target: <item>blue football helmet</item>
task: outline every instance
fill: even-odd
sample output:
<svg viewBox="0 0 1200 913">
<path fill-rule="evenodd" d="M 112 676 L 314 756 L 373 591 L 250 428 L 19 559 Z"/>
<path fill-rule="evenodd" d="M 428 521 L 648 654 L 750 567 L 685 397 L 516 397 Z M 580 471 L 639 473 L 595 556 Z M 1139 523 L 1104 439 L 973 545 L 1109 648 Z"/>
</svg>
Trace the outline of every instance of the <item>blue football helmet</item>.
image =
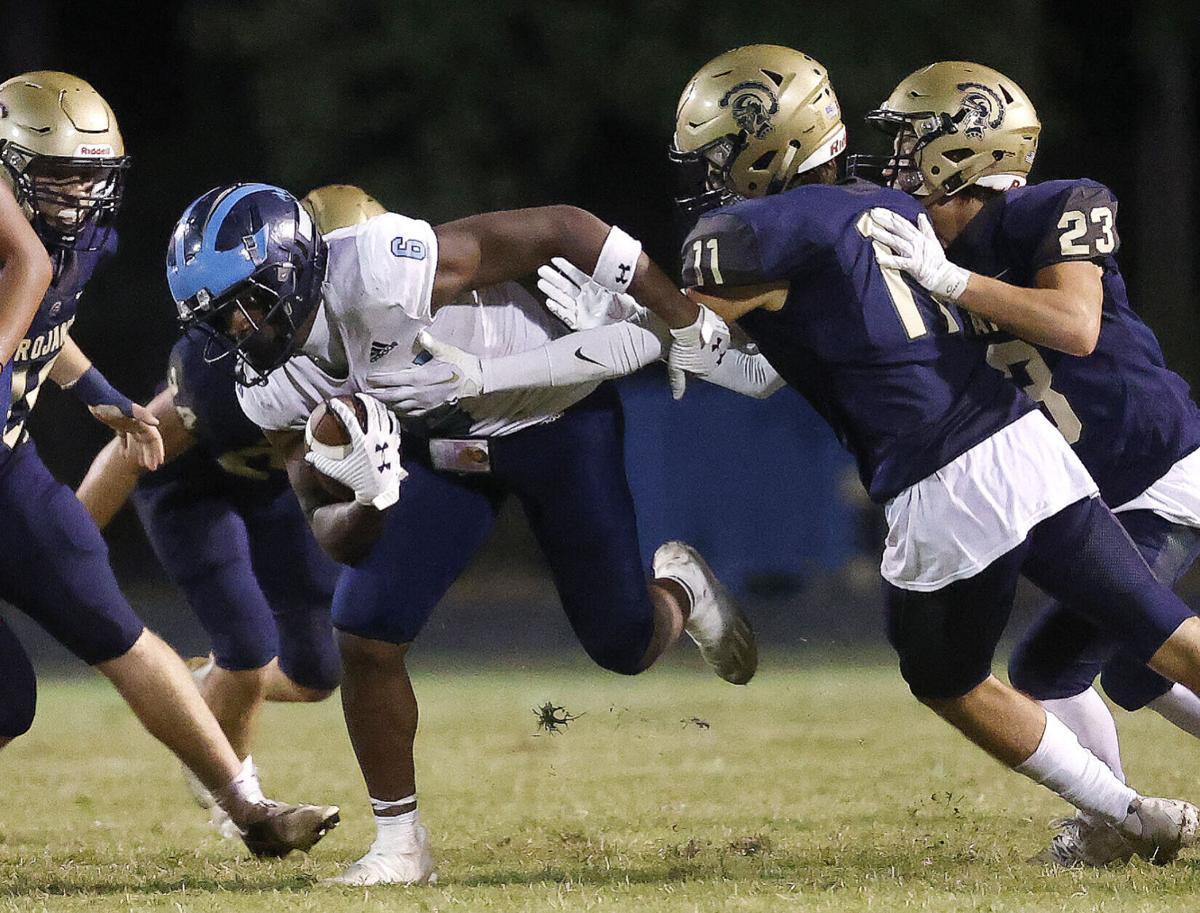
<svg viewBox="0 0 1200 913">
<path fill-rule="evenodd" d="M 194 201 L 178 221 L 170 239 L 166 262 L 168 284 L 177 306 L 180 325 L 185 332 L 199 331 L 209 338 L 205 359 L 212 361 L 235 354 L 239 381 L 245 385 L 265 384 L 268 375 L 292 356 L 300 343 L 297 337 L 319 305 L 327 258 L 327 247 L 309 214 L 290 193 L 273 185 L 245 183 L 216 187 Z"/>
</svg>

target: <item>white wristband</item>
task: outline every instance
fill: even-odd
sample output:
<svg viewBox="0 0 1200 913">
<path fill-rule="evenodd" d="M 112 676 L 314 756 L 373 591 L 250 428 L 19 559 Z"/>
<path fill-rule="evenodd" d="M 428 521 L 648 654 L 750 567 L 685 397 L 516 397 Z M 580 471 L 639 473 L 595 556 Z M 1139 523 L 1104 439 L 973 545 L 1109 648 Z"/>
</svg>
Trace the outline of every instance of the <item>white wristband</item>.
<svg viewBox="0 0 1200 913">
<path fill-rule="evenodd" d="M 613 225 L 602 248 L 592 275 L 593 280 L 602 286 L 617 294 L 626 293 L 633 279 L 642 248 L 641 243 L 618 227 Z"/>
</svg>

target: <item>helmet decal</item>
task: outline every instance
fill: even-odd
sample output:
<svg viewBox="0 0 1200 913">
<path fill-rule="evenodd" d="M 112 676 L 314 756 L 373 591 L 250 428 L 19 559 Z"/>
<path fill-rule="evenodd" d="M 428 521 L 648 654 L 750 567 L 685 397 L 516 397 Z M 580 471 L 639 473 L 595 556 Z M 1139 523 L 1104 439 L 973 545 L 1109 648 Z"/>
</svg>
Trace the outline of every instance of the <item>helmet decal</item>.
<svg viewBox="0 0 1200 913">
<path fill-rule="evenodd" d="M 1005 113 L 1005 103 L 993 89 L 980 83 L 964 82 L 957 85 L 958 90 L 967 93 L 962 97 L 960 115 L 962 128 L 968 137 L 977 139 L 982 138 L 985 128 L 996 130 L 1003 124 Z"/>
<path fill-rule="evenodd" d="M 765 83 L 758 81 L 744 81 L 730 88 L 721 99 L 719 103 L 720 107 L 729 107 L 735 123 L 742 130 L 760 139 L 773 130 L 771 120 L 779 109 L 778 97 Z"/>
</svg>

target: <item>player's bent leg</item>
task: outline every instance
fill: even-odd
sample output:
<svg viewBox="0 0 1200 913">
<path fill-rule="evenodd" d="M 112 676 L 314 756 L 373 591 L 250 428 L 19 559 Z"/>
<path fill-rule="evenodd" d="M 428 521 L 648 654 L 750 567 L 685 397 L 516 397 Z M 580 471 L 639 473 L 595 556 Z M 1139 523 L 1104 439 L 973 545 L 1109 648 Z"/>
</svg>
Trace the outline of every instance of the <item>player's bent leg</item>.
<svg viewBox="0 0 1200 913">
<path fill-rule="evenodd" d="M 151 484 L 138 487 L 133 501 L 156 554 L 170 578 L 181 588 L 210 639 L 212 658 L 193 673 L 198 688 L 239 758 L 252 767 L 249 757 L 255 724 L 266 695 L 268 664 L 273 661 L 277 647 L 276 632 L 268 605 L 253 575 L 246 525 L 230 497 L 199 487 Z M 225 838 L 239 835 L 235 825 L 185 763 L 184 778 L 198 804 L 209 811 L 212 824 Z"/>
<path fill-rule="evenodd" d="M 659 579 L 647 586 L 641 561 L 635 512 L 624 466 L 623 417 L 618 396 L 610 385 L 603 386 L 556 421 L 493 441 L 494 467 L 519 497 L 551 570 L 568 619 L 589 656 L 604 668 L 627 675 L 645 670 L 677 639 L 686 622 L 714 641 L 724 632 L 723 646 L 741 636 L 741 650 L 724 649 L 719 658 L 722 676 L 743 683 L 753 674 L 756 657 L 748 624 L 721 624 L 722 611 L 734 605 L 700 556 L 681 544 L 671 574 L 654 573 Z"/>
<path fill-rule="evenodd" d="M 404 656 L 433 609 L 491 531 L 500 499 L 494 480 L 468 480 L 435 472 L 413 456 L 405 464 L 409 474 L 402 499 L 390 509 L 383 533 L 362 562 L 343 570 L 336 584 L 332 613 L 343 670 L 341 697 L 349 736 L 375 810 L 377 837 L 370 851 L 341 876 L 349 884 L 432 881 L 433 871 L 427 835 L 417 819 L 413 747 L 417 724 L 417 708 Z M 405 446 L 409 454 L 419 453 L 419 442 Z"/>
<path fill-rule="evenodd" d="M 1090 498 L 1075 503 L 1039 524 L 1030 534 L 1028 556 L 1022 572 L 1039 587 L 1094 622 L 1108 636 L 1120 639 L 1127 654 L 1140 662 L 1147 662 L 1155 671 L 1196 691 L 1200 689 L 1200 619 L 1164 584 L 1157 580 L 1121 524 L 1098 498 Z"/>
<path fill-rule="evenodd" d="M 287 805 L 265 799 L 251 765 L 240 762 L 196 688 L 185 665 L 167 644 L 145 629 L 124 655 L 96 664 L 99 671 L 109 678 L 146 729 L 192 770 L 234 822 L 248 848 L 258 856 L 282 856 L 296 849 L 307 851 L 339 822 L 337 806 Z"/>
<path fill-rule="evenodd" d="M 1079 743 L 1073 732 L 1035 702 L 991 676 L 992 657 L 1009 612 L 1018 573 L 1027 556 L 1026 544 L 1013 550 L 976 575 L 931 592 L 908 591 L 886 584 L 888 635 L 901 660 L 901 670 L 914 695 L 986 751 L 1016 771 L 1054 791 L 1076 807 L 1112 825 L 1137 853 L 1166 862 L 1195 839 L 1196 809 L 1186 803 L 1143 798 L 1119 780 L 1107 766 Z M 1070 864 L 1093 864 L 1087 859 L 1072 859 Z"/>
<path fill-rule="evenodd" d="M 1034 697 L 1075 732 L 1081 743 L 1110 767 L 1124 781 L 1117 730 L 1112 714 L 1091 684 L 1102 667 L 1101 679 L 1107 693 L 1117 704 L 1131 711 L 1149 705 L 1170 715 L 1177 695 L 1184 709 L 1176 724 L 1187 730 L 1189 725 L 1200 726 L 1200 701 L 1180 685 L 1172 693 L 1172 683 L 1117 648 L 1117 642 L 1104 634 L 1094 623 L 1054 602 L 1030 628 L 1010 658 L 1009 673 L 1014 685 Z M 1200 532 L 1174 524 L 1150 511 L 1130 511 L 1116 515 L 1157 578 L 1170 586 L 1193 562 L 1200 547 Z M 1063 844 L 1077 845 L 1091 860 L 1121 861 L 1129 854 L 1111 840 L 1110 830 L 1082 814 L 1062 821 L 1062 829 L 1045 856 L 1052 861 L 1060 857 Z"/>
<path fill-rule="evenodd" d="M 196 678 L 201 691 L 239 756 L 244 758 L 250 750 L 254 724 L 265 695 L 268 665 L 275 658 L 278 647 L 276 630 L 268 603 L 256 579 L 250 562 L 251 547 L 246 524 L 229 498 L 170 486 L 144 486 L 135 493 L 134 502 L 157 556 L 172 580 L 182 589 L 210 639 L 214 664 Z"/>
<path fill-rule="evenodd" d="M 251 561 L 256 579 L 268 604 L 277 634 L 278 658 L 270 666 L 266 700 L 288 702 L 310 702 L 323 700 L 337 688 L 342 673 L 331 620 L 331 604 L 340 566 L 327 557 L 317 544 L 290 488 L 271 500 L 244 506 L 241 512 L 249 534 Z"/>
<path fill-rule="evenodd" d="M 417 809 L 413 749 L 418 721 L 418 708 L 404 660 L 409 645 L 376 641 L 339 631 L 338 640 L 345 669 L 342 697 L 348 732 L 370 793 L 376 824 L 376 838 L 368 852 L 330 882 L 358 886 L 389 883 L 418 884 L 437 881 L 427 830 L 421 825 Z"/>
<path fill-rule="evenodd" d="M 287 806 L 264 800 L 255 780 L 249 777 L 200 696 L 185 665 L 167 645 L 145 629 L 120 592 L 107 559 L 107 549 L 98 529 L 71 489 L 52 479 L 31 444 L 23 444 L 7 459 L 0 482 L 0 510 L 7 520 L 0 532 L 0 578 L 6 582 L 8 597 L 80 658 L 108 676 L 148 730 L 193 769 L 235 819 L 251 852 L 277 855 L 311 846 L 337 821 L 337 808 L 321 806 Z"/>
<path fill-rule="evenodd" d="M 1132 711 L 1148 706 L 1180 728 L 1196 737 L 1200 737 L 1200 700 L 1193 692 L 1162 677 L 1123 651 L 1119 651 L 1105 664 L 1101 677 L 1102 685 L 1111 699 L 1125 709 Z M 1150 511 L 1139 510 L 1119 513 L 1117 517 L 1133 539 L 1156 577 L 1172 587 L 1200 555 L 1200 530 L 1173 523 Z"/>
<path fill-rule="evenodd" d="M 1029 536 L 1029 549 L 1023 572 L 1038 586 L 1096 624 L 1107 637 L 1120 639 L 1128 656 L 1192 685 L 1200 672 L 1200 619 L 1196 619 L 1179 599 L 1155 577 L 1123 527 L 1100 500 L 1093 498 L 1079 501 L 1038 525 Z M 1180 846 L 1194 842 L 1196 810 L 1185 803 L 1179 804 Z M 1146 840 L 1130 840 L 1140 855 L 1156 854 L 1156 861 L 1169 861 L 1179 849 L 1166 846 L 1148 852 Z"/>
<path fill-rule="evenodd" d="M 24 649 L 10 628 L 0 620 L 0 668 L 4 671 L 0 679 L 0 748 L 29 731 L 35 717 L 37 688 L 35 673 Z"/>
</svg>

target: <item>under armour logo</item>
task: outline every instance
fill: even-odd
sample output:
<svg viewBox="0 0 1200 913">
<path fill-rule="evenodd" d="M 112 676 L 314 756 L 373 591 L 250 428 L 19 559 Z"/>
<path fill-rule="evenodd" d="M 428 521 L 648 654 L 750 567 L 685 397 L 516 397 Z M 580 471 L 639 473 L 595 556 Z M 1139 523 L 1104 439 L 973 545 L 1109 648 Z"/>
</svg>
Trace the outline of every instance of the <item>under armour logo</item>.
<svg viewBox="0 0 1200 913">
<path fill-rule="evenodd" d="M 627 275 L 631 270 L 632 268 L 629 264 L 621 263 L 618 267 L 617 283 L 625 284 Z"/>
<path fill-rule="evenodd" d="M 391 469 L 391 462 L 387 461 L 386 454 L 389 448 L 389 443 L 385 442 L 380 444 L 375 445 L 375 451 L 378 456 L 380 461 L 376 469 L 382 474 Z"/>
</svg>

